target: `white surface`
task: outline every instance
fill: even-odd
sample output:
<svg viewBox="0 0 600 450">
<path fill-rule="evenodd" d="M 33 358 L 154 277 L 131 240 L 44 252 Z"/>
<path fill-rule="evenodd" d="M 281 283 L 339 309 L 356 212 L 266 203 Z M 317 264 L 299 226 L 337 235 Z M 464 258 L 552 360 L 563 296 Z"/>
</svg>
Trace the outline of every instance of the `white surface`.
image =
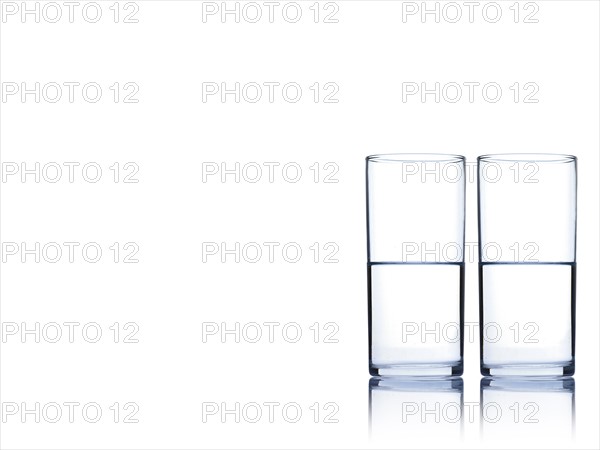
<svg viewBox="0 0 600 450">
<path fill-rule="evenodd" d="M 97 424 L 88 423 L 79 415 L 69 424 L 67 411 L 57 424 L 27 416 L 24 425 L 18 414 L 1 423 L 1 448 L 365 448 L 375 444 L 368 439 L 368 401 L 364 157 L 369 154 L 398 151 L 459 153 L 472 164 L 479 154 L 517 151 L 570 153 L 579 157 L 576 433 L 572 448 L 598 448 L 598 290 L 599 6 L 595 1 L 538 1 L 537 23 L 524 23 L 524 9 L 515 24 L 509 2 L 499 2 L 504 13 L 498 23 L 488 23 L 477 11 L 470 24 L 466 8 L 458 24 L 402 16 L 403 2 L 338 1 L 337 23 L 314 23 L 309 2 L 302 4 L 303 20 L 289 24 L 279 16 L 253 24 L 202 20 L 202 2 L 139 1 L 138 23 L 114 23 L 109 2 L 102 2 L 103 18 L 93 25 L 76 15 L 73 23 L 23 23 L 11 16 L 1 24 L 1 82 L 99 83 L 104 95 L 97 103 L 87 103 L 76 90 L 73 103 L 9 99 L 1 107 L 1 147 L 3 163 L 98 162 L 104 173 L 99 183 L 87 183 L 76 171 L 74 183 L 20 182 L 16 176 L 1 185 L 1 241 L 34 243 L 97 242 L 104 252 L 99 263 L 87 263 L 78 252 L 69 264 L 65 247 L 60 263 L 21 261 L 17 254 L 2 264 L 1 319 L 3 323 L 67 322 L 98 323 L 104 334 L 94 345 L 75 334 L 74 343 L 21 342 L 17 334 L 1 345 L 1 403 L 99 403 L 104 415 Z M 221 103 L 216 95 L 202 102 L 202 83 L 299 83 L 304 95 L 297 103 L 287 103 L 277 90 L 271 104 L 265 92 L 260 102 Z M 287 183 L 279 170 L 255 183 L 213 176 L 202 182 L 202 162 L 228 163 L 298 163 L 304 176 L 297 183 Z M 266 336 L 255 344 L 202 335 L 202 322 L 260 324 Z M 202 262 L 202 243 L 261 243 L 263 253 L 259 263 L 235 262 L 232 254 L 222 264 L 218 253 Z M 499 445 L 481 434 L 478 417 L 465 419 L 462 439 L 453 431 L 440 448 L 490 448 Z M 465 402 L 480 402 L 477 337 L 466 343 Z M 466 322 L 477 322 L 477 269 L 472 262 L 466 272 Z M 261 405 L 262 419 L 254 423 L 206 413 L 224 401 L 229 409 L 238 401 L 250 420 L 256 415 L 252 401 Z M 495 103 L 487 102 L 478 87 L 470 103 L 464 82 L 498 83 L 504 95 Z M 298 423 L 288 423 L 277 408 L 270 424 L 267 402 L 297 403 L 303 414 Z M 476 242 L 475 182 L 467 185 L 467 242 Z M 109 167 L 117 161 L 124 177 L 127 161 L 139 165 L 138 184 L 114 183 Z M 445 99 L 406 94 L 423 82 L 445 86 Z M 112 244 L 119 242 L 119 262 L 136 248 L 123 248 L 128 241 L 138 245 L 137 263 L 113 263 Z M 286 243 L 297 243 L 304 253 L 297 263 L 286 262 L 280 251 Z M 338 183 L 314 183 L 313 163 L 319 162 L 321 181 L 336 163 Z M 542 448 L 564 447 L 549 433 L 527 446 Z M 137 424 L 123 423 L 129 401 L 138 404 Z M 419 437 L 395 441 L 390 446 L 428 447 Z M 122 343 L 136 328 L 124 328 L 129 321 L 138 324 L 137 343 Z M 139 86 L 138 103 L 122 103 L 135 86 Z M 279 242 L 271 263 L 264 242 Z M 271 344 L 264 322 L 278 322 Z M 463 98 L 453 104 L 455 83 L 463 87 Z M 121 414 L 116 425 L 110 407 L 117 401 Z M 119 103 L 113 101 L 113 83 L 119 82 Z M 111 327 L 116 321 L 121 332 L 116 344 Z M 299 342 L 289 343 L 298 327 L 303 331 Z M 255 257 L 256 246 L 246 246 L 247 258 Z M 319 102 L 314 103 L 314 83 L 319 82 Z M 519 102 L 514 102 L 514 82 L 519 82 Z M 523 447 L 517 437 L 504 446 Z M 323 342 L 332 333 L 339 342 Z M 328 414 L 340 422 L 325 424 Z"/>
</svg>

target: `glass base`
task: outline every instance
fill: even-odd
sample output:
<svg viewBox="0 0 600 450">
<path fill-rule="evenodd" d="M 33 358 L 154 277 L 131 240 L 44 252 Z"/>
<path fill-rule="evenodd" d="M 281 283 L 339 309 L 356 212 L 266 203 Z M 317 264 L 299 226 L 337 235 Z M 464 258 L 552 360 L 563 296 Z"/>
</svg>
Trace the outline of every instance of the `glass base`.
<svg viewBox="0 0 600 450">
<path fill-rule="evenodd" d="M 574 375 L 575 369 L 575 364 L 573 360 L 572 362 L 556 363 L 521 364 L 497 364 L 491 365 L 482 363 L 481 368 L 481 374 L 484 376 L 490 376 L 494 377 L 509 376 L 513 377 L 524 376 L 558 377 L 565 376 L 570 376 Z"/>
<path fill-rule="evenodd" d="M 459 376 L 463 374 L 463 364 L 461 360 L 456 362 L 448 363 L 399 364 L 385 365 L 370 365 L 369 371 L 372 376 L 386 377 L 401 376 L 442 376 Z"/>
</svg>

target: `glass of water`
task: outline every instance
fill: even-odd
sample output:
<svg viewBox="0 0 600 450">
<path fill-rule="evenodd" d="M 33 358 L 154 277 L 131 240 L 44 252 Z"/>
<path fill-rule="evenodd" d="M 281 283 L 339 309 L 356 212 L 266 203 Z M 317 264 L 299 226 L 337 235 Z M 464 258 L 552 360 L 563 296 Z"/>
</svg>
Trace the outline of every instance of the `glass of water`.
<svg viewBox="0 0 600 450">
<path fill-rule="evenodd" d="M 481 374 L 495 376 L 517 376 L 521 375 L 560 376 L 574 374 L 575 334 L 576 206 L 577 176 L 577 158 L 569 155 L 539 154 L 499 154 L 478 157 L 479 252 Z"/>
<path fill-rule="evenodd" d="M 386 154 L 366 157 L 369 339 L 369 367 L 371 375 L 380 376 L 413 375 L 436 376 L 460 375 L 463 371 L 464 236 L 465 208 L 465 160 L 463 156 L 440 154 Z"/>
</svg>

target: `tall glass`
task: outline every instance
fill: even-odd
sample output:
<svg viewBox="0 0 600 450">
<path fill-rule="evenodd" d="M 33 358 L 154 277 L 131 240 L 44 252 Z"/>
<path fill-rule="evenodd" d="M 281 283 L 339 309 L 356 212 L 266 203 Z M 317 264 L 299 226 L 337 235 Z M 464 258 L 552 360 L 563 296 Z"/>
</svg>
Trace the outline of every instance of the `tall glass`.
<svg viewBox="0 0 600 450">
<path fill-rule="evenodd" d="M 499 154 L 478 157 L 479 252 L 481 374 L 494 376 L 530 375 L 551 376 L 573 375 L 575 366 L 575 298 L 577 161 L 575 156 L 547 154 Z"/>
<path fill-rule="evenodd" d="M 459 375 L 463 373 L 464 233 L 465 180 L 465 160 L 463 156 L 438 154 L 387 154 L 366 157 L 369 339 L 369 367 L 371 375 L 430 375 L 434 376 Z"/>
</svg>

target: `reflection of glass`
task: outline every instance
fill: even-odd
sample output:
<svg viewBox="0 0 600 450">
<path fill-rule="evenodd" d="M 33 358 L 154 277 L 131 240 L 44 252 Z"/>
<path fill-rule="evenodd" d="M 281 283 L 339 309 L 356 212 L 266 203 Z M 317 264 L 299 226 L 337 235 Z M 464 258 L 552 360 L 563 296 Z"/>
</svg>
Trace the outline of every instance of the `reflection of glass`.
<svg viewBox="0 0 600 450">
<path fill-rule="evenodd" d="M 449 438 L 460 438 L 462 434 L 463 382 L 462 377 L 432 378 L 381 378 L 375 377 L 370 379 L 369 386 L 369 426 L 370 436 L 373 441 L 392 443 L 398 446 L 413 439 L 430 442 L 443 441 Z"/>
<path fill-rule="evenodd" d="M 573 375 L 575 368 L 575 295 L 577 160 L 574 156 L 547 154 L 499 154 L 478 157 L 479 250 L 481 365 L 481 374 L 493 376 L 554 376 Z"/>
<path fill-rule="evenodd" d="M 523 448 L 527 448 L 527 442 L 534 443 L 550 439 L 555 443 L 570 441 L 573 435 L 575 416 L 575 380 L 571 377 L 567 377 L 551 379 L 525 378 L 518 379 L 485 377 L 481 381 L 481 401 L 480 405 L 482 438 L 496 442 L 505 439 L 513 442 L 516 438 L 523 444 Z"/>
<path fill-rule="evenodd" d="M 392 154 L 368 156 L 367 161 L 367 220 L 369 332 L 369 369 L 372 376 L 440 376 L 461 375 L 463 371 L 464 238 L 465 159 L 461 156 L 438 154 Z"/>
</svg>

